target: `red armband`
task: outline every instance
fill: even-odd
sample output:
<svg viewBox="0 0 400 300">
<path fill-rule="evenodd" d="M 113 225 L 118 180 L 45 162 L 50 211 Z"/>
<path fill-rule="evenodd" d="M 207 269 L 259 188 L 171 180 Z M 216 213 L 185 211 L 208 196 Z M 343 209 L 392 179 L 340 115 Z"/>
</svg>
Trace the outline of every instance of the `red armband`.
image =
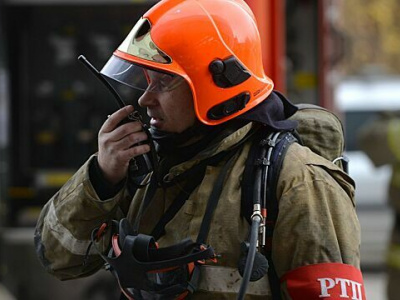
<svg viewBox="0 0 400 300">
<path fill-rule="evenodd" d="M 281 279 L 281 283 L 286 282 L 289 294 L 293 300 L 347 299 L 352 300 L 366 300 L 364 285 L 361 271 L 350 265 L 339 263 L 321 263 L 300 267 L 285 274 Z"/>
</svg>

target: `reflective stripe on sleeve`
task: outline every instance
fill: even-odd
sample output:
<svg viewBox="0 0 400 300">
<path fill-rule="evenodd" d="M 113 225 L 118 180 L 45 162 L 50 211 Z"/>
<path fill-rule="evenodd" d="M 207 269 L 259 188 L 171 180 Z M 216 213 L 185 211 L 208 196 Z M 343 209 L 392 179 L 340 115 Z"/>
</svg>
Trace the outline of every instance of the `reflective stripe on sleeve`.
<svg viewBox="0 0 400 300">
<path fill-rule="evenodd" d="M 219 266 L 204 265 L 200 269 L 200 281 L 198 287 L 199 290 L 210 292 L 233 293 L 238 293 L 243 279 L 236 268 L 223 267 Z M 266 296 L 271 295 L 268 279 L 267 275 L 259 280 L 254 282 L 250 282 L 246 291 L 246 295 L 255 295 Z"/>
<path fill-rule="evenodd" d="M 85 256 L 85 255 L 90 243 L 90 240 L 82 240 L 76 239 L 70 231 L 60 223 L 57 217 L 55 210 L 54 203 L 52 202 L 45 220 L 45 226 L 48 226 L 48 230 L 51 232 L 55 239 L 57 239 L 63 247 L 72 253 L 72 254 Z M 91 247 L 89 254 L 92 255 L 98 254 L 95 247 Z"/>
<path fill-rule="evenodd" d="M 388 128 L 388 139 L 389 147 L 391 151 L 398 161 L 400 161 L 400 120 L 396 119 L 389 121 Z"/>
</svg>

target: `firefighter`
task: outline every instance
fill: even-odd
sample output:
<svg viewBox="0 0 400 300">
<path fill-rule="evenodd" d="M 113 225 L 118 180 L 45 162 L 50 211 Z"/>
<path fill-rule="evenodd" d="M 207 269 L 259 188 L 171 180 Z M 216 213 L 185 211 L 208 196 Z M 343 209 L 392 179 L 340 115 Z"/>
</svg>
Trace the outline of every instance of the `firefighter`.
<svg viewBox="0 0 400 300">
<path fill-rule="evenodd" d="M 273 82 L 263 72 L 260 38 L 254 16 L 243 0 L 162 0 L 145 13 L 101 71 L 102 75 L 144 92 L 137 104 L 145 108 L 150 119 L 150 135 L 146 135 L 140 122 L 123 122 L 135 112 L 132 106 L 121 108 L 106 119 L 98 134 L 98 150 L 48 202 L 42 210 L 35 230 L 35 245 L 38 256 L 48 272 L 62 280 L 72 279 L 92 275 L 108 262 L 117 278 L 125 296 L 133 299 L 164 298 L 158 294 L 173 290 L 166 298 L 181 298 L 189 294 L 194 299 L 235 299 L 241 288 L 241 277 L 237 263 L 243 255 L 242 242 L 248 240 L 250 226 L 242 209 L 242 179 L 249 152 L 259 131 L 293 131 L 297 123 L 287 119 L 297 110 L 285 97 L 273 91 Z M 336 165 L 295 142 L 288 149 L 280 171 L 276 194 L 279 204 L 279 213 L 274 229 L 272 244 L 272 260 L 278 280 L 271 283 L 268 276 L 261 276 L 247 285 L 246 293 L 249 299 L 272 299 L 272 290 L 276 290 L 274 299 L 311 299 L 349 297 L 353 299 L 365 299 L 362 277 L 359 268 L 360 229 L 355 210 L 353 181 Z M 187 262 L 185 237 L 197 242 L 199 252 L 211 249 L 207 260 L 194 260 L 198 272 L 187 275 L 180 266 L 145 273 L 146 266 L 158 266 L 162 256 Z M 151 172 L 131 168 L 132 158 L 152 157 L 151 139 L 155 142 L 158 157 Z M 119 222 L 119 235 L 114 234 L 112 220 L 128 220 Z M 145 252 L 137 251 L 136 243 L 142 237 Z M 177 293 L 183 281 L 187 291 Z"/>
<path fill-rule="evenodd" d="M 369 157 L 377 167 L 387 164 L 392 165 L 392 175 L 389 188 L 389 203 L 395 213 L 395 221 L 392 229 L 391 240 L 387 251 L 388 281 L 387 292 L 389 300 L 398 299 L 400 276 L 400 112 L 384 112 L 377 119 L 369 123 L 362 128 L 359 133 L 360 147 Z"/>
</svg>

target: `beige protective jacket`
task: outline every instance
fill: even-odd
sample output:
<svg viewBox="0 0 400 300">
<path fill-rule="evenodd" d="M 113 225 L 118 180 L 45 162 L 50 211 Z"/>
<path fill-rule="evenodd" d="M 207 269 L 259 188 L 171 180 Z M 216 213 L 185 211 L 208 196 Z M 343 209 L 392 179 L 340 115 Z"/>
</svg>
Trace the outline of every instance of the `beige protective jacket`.
<svg viewBox="0 0 400 300">
<path fill-rule="evenodd" d="M 279 201 L 279 214 L 274 233 L 273 244 L 273 258 L 278 276 L 300 266 L 325 262 L 338 262 L 352 265 L 359 268 L 360 227 L 355 211 L 353 180 L 333 164 L 302 146 L 293 143 L 289 148 L 281 170 L 277 191 Z M 104 201 L 99 200 L 90 182 L 88 172 L 89 160 L 44 207 L 38 221 L 35 238 L 37 250 L 42 262 L 50 273 L 63 280 L 86 276 L 97 271 L 104 263 L 92 247 L 88 265 L 84 269 L 82 265 L 84 256 L 89 244 L 91 231 L 103 222 L 127 216 L 130 220 L 134 220 L 145 191 L 139 189 L 132 200 L 124 188 L 115 197 Z M 225 182 L 219 202 L 213 217 L 207 241 L 221 257 L 216 265 L 212 263 L 202 267 L 199 291 L 194 295 L 193 299 L 235 299 L 242 280 L 236 269 L 240 254 L 240 243 L 246 239 L 249 227 L 247 222 L 240 216 L 241 198 L 241 179 L 251 142 L 247 141 L 234 163 Z M 218 175 L 224 163 L 214 166 L 208 166 L 204 178 L 177 214 L 166 226 L 166 233 L 159 241 L 160 247 L 173 244 L 187 237 L 196 240 L 208 199 Z M 141 233 L 149 233 L 180 190 L 180 185 L 157 191 L 149 208 L 145 211 L 140 227 Z M 248 124 L 227 137 L 219 144 L 203 151 L 194 158 L 170 169 L 170 177 L 177 176 L 203 159 L 230 148 L 242 139 L 251 129 L 252 124 Z M 260 280 L 249 284 L 247 299 L 271 299 L 267 275 Z M 284 285 L 282 289 L 283 299 L 290 299 Z M 105 246 L 107 237 L 103 239 Z"/>
</svg>

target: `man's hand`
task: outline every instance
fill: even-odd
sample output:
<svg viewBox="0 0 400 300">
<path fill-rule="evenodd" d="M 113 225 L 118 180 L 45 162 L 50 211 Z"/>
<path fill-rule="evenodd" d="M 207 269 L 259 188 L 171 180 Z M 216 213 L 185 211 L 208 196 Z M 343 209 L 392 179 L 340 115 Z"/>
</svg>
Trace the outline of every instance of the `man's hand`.
<svg viewBox="0 0 400 300">
<path fill-rule="evenodd" d="M 128 122 L 122 125 L 118 126 L 119 123 L 128 117 L 128 115 L 134 111 L 133 106 L 129 105 L 115 112 L 105 121 L 98 134 L 98 144 L 99 148 L 98 157 L 98 162 L 105 178 L 112 184 L 116 184 L 126 177 L 130 159 L 148 152 L 151 150 L 149 144 L 137 145 L 137 143 L 147 140 L 147 136 L 145 132 L 142 131 L 142 125 L 138 122 Z"/>
</svg>

